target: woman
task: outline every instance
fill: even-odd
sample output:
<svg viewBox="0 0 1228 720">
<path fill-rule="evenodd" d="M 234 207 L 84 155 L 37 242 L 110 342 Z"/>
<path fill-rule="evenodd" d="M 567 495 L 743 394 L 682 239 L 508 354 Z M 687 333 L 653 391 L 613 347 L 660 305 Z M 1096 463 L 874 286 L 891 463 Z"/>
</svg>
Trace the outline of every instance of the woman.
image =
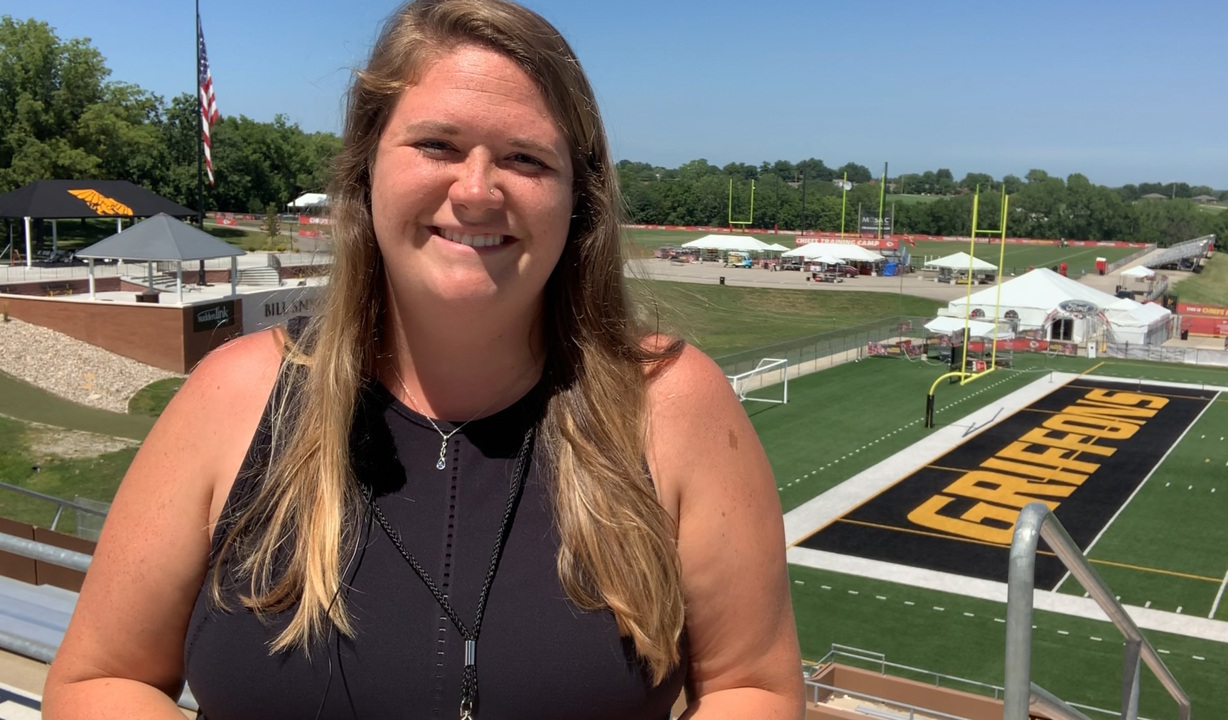
<svg viewBox="0 0 1228 720">
<path fill-rule="evenodd" d="M 636 329 L 622 285 L 617 184 L 591 89 L 567 43 L 540 16 L 499 0 L 429 0 L 410 4 L 389 22 L 352 90 L 334 190 L 335 262 L 325 309 L 301 332 L 265 332 L 234 340 L 202 361 L 151 432 L 120 489 L 45 693 L 46 716 L 178 717 L 172 699 L 185 676 L 209 719 L 297 717 L 664 718 L 683 685 L 693 718 L 798 718 L 802 711 L 801 677 L 785 572 L 780 508 L 764 452 L 720 370 L 697 351 Z"/>
</svg>

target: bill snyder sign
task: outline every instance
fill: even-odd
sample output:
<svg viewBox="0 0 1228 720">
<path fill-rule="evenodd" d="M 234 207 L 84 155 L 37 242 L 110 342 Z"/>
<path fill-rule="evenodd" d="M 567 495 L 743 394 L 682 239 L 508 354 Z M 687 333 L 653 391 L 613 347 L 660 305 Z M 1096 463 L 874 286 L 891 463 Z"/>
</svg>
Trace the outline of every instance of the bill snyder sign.
<svg viewBox="0 0 1228 720">
<path fill-rule="evenodd" d="M 321 286 L 304 286 L 273 290 L 245 295 L 243 306 L 243 333 L 250 333 L 284 323 L 294 317 L 311 315 L 314 311 Z"/>
</svg>

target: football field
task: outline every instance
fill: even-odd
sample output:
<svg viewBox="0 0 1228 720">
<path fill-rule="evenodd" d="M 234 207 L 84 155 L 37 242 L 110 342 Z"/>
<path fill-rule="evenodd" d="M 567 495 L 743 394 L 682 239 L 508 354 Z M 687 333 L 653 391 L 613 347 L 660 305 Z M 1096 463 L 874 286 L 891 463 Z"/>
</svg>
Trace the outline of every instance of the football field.
<svg viewBox="0 0 1228 720">
<path fill-rule="evenodd" d="M 1000 683 L 1004 645 L 1005 585 L 1011 518 L 1026 501 L 1045 501 L 1141 625 L 1199 708 L 1228 707 L 1221 669 L 1228 666 L 1228 609 L 1222 600 L 1228 568 L 1228 481 L 1228 371 L 1073 358 L 1033 359 L 1034 368 L 995 372 L 964 387 L 941 385 L 936 394 L 938 428 L 923 429 L 924 392 L 944 368 L 895 359 L 871 359 L 791 380 L 788 405 L 746 404 L 773 464 L 786 516 L 796 613 L 805 656 L 816 660 L 835 642 L 885 653 L 891 661 L 989 683 Z M 1038 605 L 1034 668 L 1037 681 L 1066 698 L 1095 707 L 1114 707 L 1120 690 L 1121 639 L 1114 627 L 1082 609 L 1092 602 L 1042 545 L 1037 571 Z M 1144 714 L 1153 718 L 1171 715 L 1171 702 L 1150 675 L 1143 684 Z"/>
</svg>

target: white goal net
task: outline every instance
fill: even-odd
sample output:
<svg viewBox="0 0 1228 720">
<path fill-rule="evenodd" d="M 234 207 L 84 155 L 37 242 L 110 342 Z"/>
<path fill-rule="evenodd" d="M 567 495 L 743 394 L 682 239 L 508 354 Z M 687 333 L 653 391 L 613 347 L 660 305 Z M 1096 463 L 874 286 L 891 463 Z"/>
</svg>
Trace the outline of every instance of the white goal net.
<svg viewBox="0 0 1228 720">
<path fill-rule="evenodd" d="M 737 375 L 727 376 L 740 400 L 778 404 L 785 404 L 788 400 L 788 360 L 775 358 L 765 358 L 760 360 L 754 369 Z"/>
</svg>

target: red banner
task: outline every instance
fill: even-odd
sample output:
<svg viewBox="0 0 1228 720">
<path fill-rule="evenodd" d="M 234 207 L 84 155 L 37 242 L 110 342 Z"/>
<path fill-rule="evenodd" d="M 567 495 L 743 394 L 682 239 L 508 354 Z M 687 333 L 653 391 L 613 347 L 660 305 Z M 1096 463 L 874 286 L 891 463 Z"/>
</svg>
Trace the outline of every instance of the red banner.
<svg viewBox="0 0 1228 720">
<path fill-rule="evenodd" d="M 305 225 L 330 225 L 331 221 L 329 217 L 324 216 L 298 215 L 298 223 Z"/>
</svg>

